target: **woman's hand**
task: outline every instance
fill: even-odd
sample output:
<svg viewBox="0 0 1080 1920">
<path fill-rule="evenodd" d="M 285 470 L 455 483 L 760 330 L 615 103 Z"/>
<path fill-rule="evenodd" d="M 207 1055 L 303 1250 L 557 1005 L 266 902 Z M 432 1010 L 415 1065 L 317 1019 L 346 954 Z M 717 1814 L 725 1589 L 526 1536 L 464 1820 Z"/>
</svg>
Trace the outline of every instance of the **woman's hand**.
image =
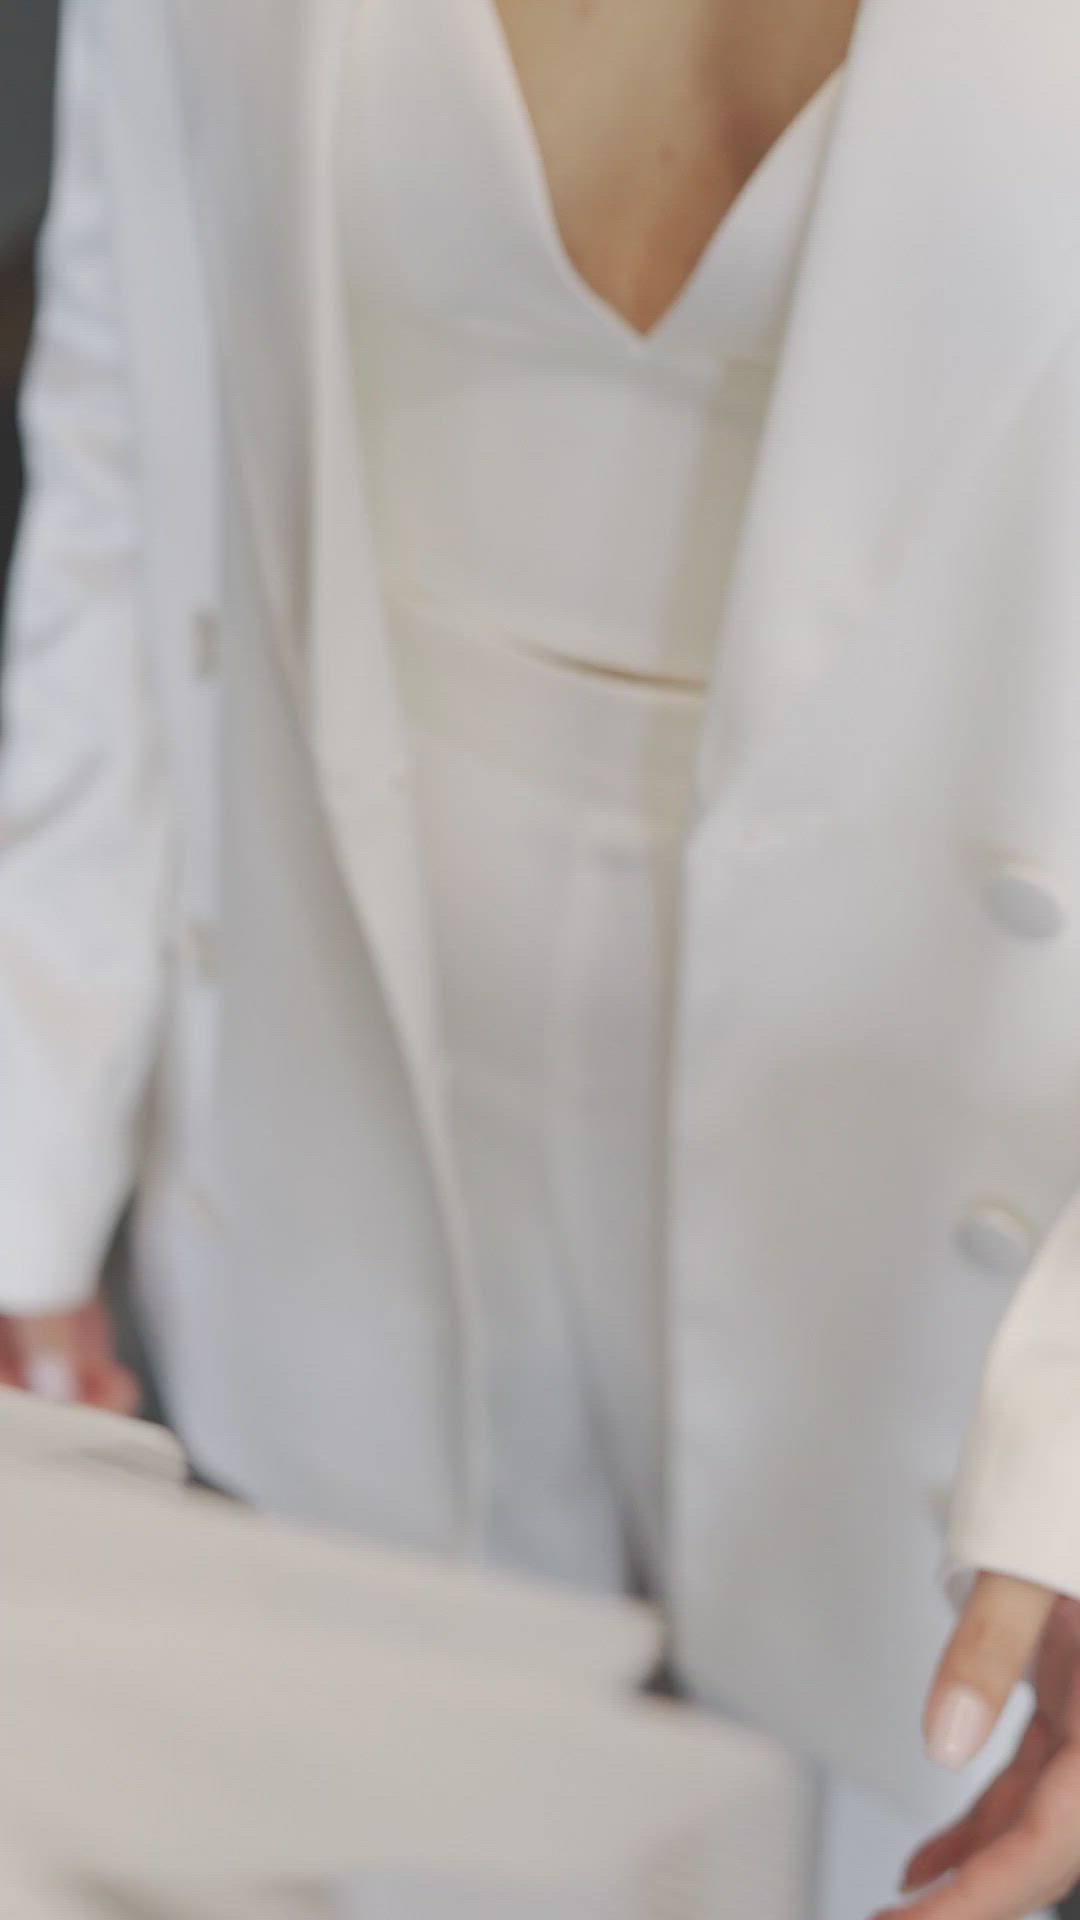
<svg viewBox="0 0 1080 1920">
<path fill-rule="evenodd" d="M 976 1583 L 930 1692 L 925 1723 L 931 1757 L 952 1768 L 964 1766 L 985 1744 L 1016 1684 L 1030 1675 L 1035 1683 L 1035 1710 L 1015 1757 L 963 1820 L 921 1848 L 909 1865 L 902 1890 L 923 1896 L 896 1912 L 922 1920 L 1019 1920 L 1062 1899 L 1080 1880 L 1080 1603 L 1021 1581 L 984 1573 Z"/>
<path fill-rule="evenodd" d="M 129 1416 L 138 1410 L 140 1395 L 135 1378 L 116 1359 L 107 1312 L 101 1299 L 70 1313 L 37 1318 L 0 1317 L 0 1387 L 18 1388 L 59 1404 L 82 1404 Z"/>
</svg>

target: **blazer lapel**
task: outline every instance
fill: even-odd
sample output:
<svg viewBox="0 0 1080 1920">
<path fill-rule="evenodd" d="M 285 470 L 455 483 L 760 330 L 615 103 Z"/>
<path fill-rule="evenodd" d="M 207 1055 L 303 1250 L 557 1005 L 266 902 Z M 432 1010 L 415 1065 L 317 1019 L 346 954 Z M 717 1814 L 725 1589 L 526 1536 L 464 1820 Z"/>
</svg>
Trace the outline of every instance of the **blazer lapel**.
<svg viewBox="0 0 1080 1920">
<path fill-rule="evenodd" d="M 312 309 L 309 345 L 312 516 L 306 631 L 311 735 L 327 820 L 411 1079 L 450 1252 L 451 1277 L 458 1313 L 465 1498 L 460 1544 L 472 1552 L 483 1535 L 488 1470 L 483 1321 L 446 1102 L 427 900 L 413 810 L 409 762 L 380 587 L 359 437 L 356 378 L 346 310 L 335 176 L 339 91 L 357 0 L 321 0 L 310 71 L 310 163 L 306 178 Z"/>
<path fill-rule="evenodd" d="M 306 222 L 310 243 L 311 307 L 309 394 L 311 413 L 311 536 L 306 628 L 306 677 L 312 745 L 318 763 L 327 817 L 390 1004 L 395 1011 L 418 1076 L 425 1085 L 436 1042 L 434 996 L 422 879 L 409 794 L 409 765 L 383 605 L 358 429 L 356 369 L 347 316 L 337 215 L 335 152 L 346 38 L 355 18 L 356 0 L 323 0 L 312 58 Z"/>
<path fill-rule="evenodd" d="M 864 0 L 846 71 L 834 134 L 805 255 L 730 594 L 703 747 L 702 803 L 717 803 L 769 742 L 775 723 L 835 668 L 965 475 L 980 458 L 1073 317 L 1080 292 L 1080 235 L 1075 216 L 1080 173 L 1074 106 L 1080 18 L 1070 0 Z"/>
<path fill-rule="evenodd" d="M 334 144 L 345 39 L 356 13 L 353 0 L 171 0 L 219 339 L 222 403 L 229 418 L 234 482 L 241 492 L 274 620 L 278 649 L 316 759 L 328 828 L 430 1119 L 433 1115 L 434 1004 L 418 861 L 410 814 L 403 737 L 382 608 L 356 427 L 354 378 L 343 297 L 334 187 Z"/>
<path fill-rule="evenodd" d="M 481 1525 L 485 1479 L 483 1352 L 470 1252 L 446 1111 L 424 886 L 413 816 L 408 766 L 366 499 L 336 217 L 335 138 L 344 50 L 358 0 L 170 0 L 183 68 L 189 77 L 189 123 L 217 308 L 224 404 L 231 418 L 235 473 L 277 628 L 279 654 L 314 756 L 327 829 L 403 1053 L 442 1211 L 459 1314 L 465 1489 L 463 1543 L 471 1546 Z"/>
</svg>

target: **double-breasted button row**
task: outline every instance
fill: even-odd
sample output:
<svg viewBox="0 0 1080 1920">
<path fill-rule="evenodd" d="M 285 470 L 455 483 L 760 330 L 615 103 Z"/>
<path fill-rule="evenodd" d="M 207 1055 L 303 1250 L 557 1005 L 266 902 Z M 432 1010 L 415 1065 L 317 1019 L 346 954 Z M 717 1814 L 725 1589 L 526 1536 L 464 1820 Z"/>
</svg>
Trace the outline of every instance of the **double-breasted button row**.
<svg viewBox="0 0 1080 1920">
<path fill-rule="evenodd" d="M 1001 931 L 1021 941 L 1049 942 L 1066 934 L 1076 914 L 1067 888 L 1054 873 L 1033 859 L 1002 853 L 983 858 L 978 864 L 978 887 L 982 905 L 991 922 Z M 828 816 L 823 809 L 808 806 L 758 813 L 744 820 L 738 831 L 738 851 L 752 860 L 786 850 L 819 836 L 828 825 Z"/>
<path fill-rule="evenodd" d="M 221 969 L 221 943 L 219 929 L 215 923 L 207 919 L 191 918 L 185 927 L 183 945 L 185 959 L 190 972 L 205 984 L 216 984 L 220 977 Z"/>
<path fill-rule="evenodd" d="M 983 874 L 981 891 L 983 904 L 992 921 L 1003 931 L 1019 939 L 1034 941 L 1054 940 L 1067 932 L 1072 916 L 1067 891 L 1052 873 L 1034 862 L 1000 855 L 986 864 Z"/>
<path fill-rule="evenodd" d="M 220 936 L 218 927 L 212 920 L 195 913 L 184 924 L 178 945 L 181 964 L 190 976 L 205 985 L 216 985 L 220 975 Z M 197 683 L 212 683 L 220 677 L 222 664 L 222 626 L 220 616 L 215 607 L 206 605 L 192 609 L 189 624 L 189 660 L 191 677 Z"/>
<path fill-rule="evenodd" d="M 1032 859 L 1002 853 L 987 860 L 982 869 L 981 898 L 986 913 L 999 930 L 1017 940 L 1039 943 L 1062 938 L 1069 930 L 1073 915 L 1068 890 L 1053 872 Z M 1040 1230 L 1023 1209 L 1006 1198 L 990 1196 L 975 1202 L 957 1225 L 956 1238 L 959 1248 L 976 1267 L 1002 1279 L 1017 1280 L 1025 1273 L 1037 1250 Z"/>
<path fill-rule="evenodd" d="M 200 608 L 193 613 L 191 623 L 191 657 L 193 674 L 198 681 L 214 680 L 220 674 L 222 650 L 220 617 L 213 608 Z"/>
<path fill-rule="evenodd" d="M 1000 1278 L 1014 1280 L 1023 1276 L 1037 1249 L 1039 1238 L 1038 1228 L 1024 1212 L 1005 1198 L 989 1196 L 974 1202 L 956 1225 L 955 1239 L 960 1250 L 978 1269 Z"/>
</svg>

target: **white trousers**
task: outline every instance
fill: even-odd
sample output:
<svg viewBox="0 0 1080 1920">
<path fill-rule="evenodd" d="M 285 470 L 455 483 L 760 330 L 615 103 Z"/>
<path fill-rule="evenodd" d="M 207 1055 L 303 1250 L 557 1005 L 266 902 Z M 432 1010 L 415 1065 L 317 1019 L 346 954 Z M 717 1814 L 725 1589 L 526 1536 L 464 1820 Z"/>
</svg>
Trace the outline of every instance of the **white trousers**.
<svg viewBox="0 0 1080 1920">
<path fill-rule="evenodd" d="M 701 708 L 700 696 L 590 673 L 495 642 L 465 637 L 410 612 L 398 618 L 400 673 L 416 746 L 421 827 L 441 988 L 444 1041 L 463 1188 L 488 1319 L 494 1472 L 489 1548 L 497 1562 L 591 1586 L 664 1592 L 665 1192 L 669 1048 L 678 960 L 681 855 Z M 833 1920 L 863 1920 L 894 1893 L 899 1865 L 923 1835 L 907 1820 L 840 1781 L 820 1783 L 823 1818 L 819 1858 L 807 1861 L 808 1910 Z M 457 1907 L 420 1903 L 411 1914 L 457 1920 Z"/>
<path fill-rule="evenodd" d="M 492 1553 L 522 1569 L 595 1587 L 663 1589 L 664 1169 L 669 1041 L 677 959 L 680 853 L 700 712 L 698 696 L 659 693 L 441 632 L 413 619 L 401 634 L 400 658 L 417 747 L 418 788 L 455 1140 L 488 1327 L 495 1486 L 490 1520 Z"/>
</svg>

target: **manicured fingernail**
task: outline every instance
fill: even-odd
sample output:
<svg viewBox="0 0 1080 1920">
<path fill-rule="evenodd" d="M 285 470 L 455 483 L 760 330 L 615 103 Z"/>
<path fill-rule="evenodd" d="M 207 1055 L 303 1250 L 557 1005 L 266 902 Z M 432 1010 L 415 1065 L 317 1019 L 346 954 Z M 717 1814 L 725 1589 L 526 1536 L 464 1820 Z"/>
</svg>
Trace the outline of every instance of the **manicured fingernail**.
<svg viewBox="0 0 1080 1920">
<path fill-rule="evenodd" d="M 955 1686 L 943 1696 L 934 1714 L 927 1733 L 927 1751 L 932 1761 L 955 1772 L 966 1766 L 982 1748 L 993 1727 L 993 1714 L 986 1700 L 971 1688 Z"/>
<path fill-rule="evenodd" d="M 56 1405 L 71 1405 L 77 1401 L 77 1393 L 74 1372 L 70 1362 L 62 1353 L 42 1352 L 31 1357 L 26 1364 L 26 1380 L 28 1391 L 34 1396 Z"/>
</svg>

